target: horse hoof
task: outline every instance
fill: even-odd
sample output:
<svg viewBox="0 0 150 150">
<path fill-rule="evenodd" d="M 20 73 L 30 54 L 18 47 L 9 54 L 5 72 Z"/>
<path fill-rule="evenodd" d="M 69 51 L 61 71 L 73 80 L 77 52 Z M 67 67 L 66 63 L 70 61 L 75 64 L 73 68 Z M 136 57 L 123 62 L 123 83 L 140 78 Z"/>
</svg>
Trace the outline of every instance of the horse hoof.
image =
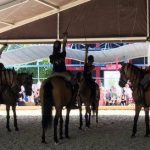
<svg viewBox="0 0 150 150">
<path fill-rule="evenodd" d="M 89 129 L 90 129 L 90 125 L 86 125 L 86 128 Z"/>
<path fill-rule="evenodd" d="M 144 137 L 149 137 L 149 135 L 147 134 L 145 134 Z"/>
<path fill-rule="evenodd" d="M 68 139 L 70 139 L 70 137 L 68 136 L 65 137 Z"/>
<path fill-rule="evenodd" d="M 59 146 L 59 142 L 55 142 L 56 147 L 58 144 Z"/>
<path fill-rule="evenodd" d="M 10 131 L 11 133 L 11 129 L 7 129 L 9 133 Z"/>
<path fill-rule="evenodd" d="M 131 136 L 131 138 L 135 138 L 136 137 L 133 133 Z"/>
<path fill-rule="evenodd" d="M 19 131 L 19 128 L 16 128 L 15 131 Z"/>
<path fill-rule="evenodd" d="M 43 140 L 42 139 L 41 143 L 46 144 L 47 144 L 47 142 Z"/>
<path fill-rule="evenodd" d="M 79 130 L 82 130 L 81 126 L 80 128 L 79 126 Z"/>
</svg>

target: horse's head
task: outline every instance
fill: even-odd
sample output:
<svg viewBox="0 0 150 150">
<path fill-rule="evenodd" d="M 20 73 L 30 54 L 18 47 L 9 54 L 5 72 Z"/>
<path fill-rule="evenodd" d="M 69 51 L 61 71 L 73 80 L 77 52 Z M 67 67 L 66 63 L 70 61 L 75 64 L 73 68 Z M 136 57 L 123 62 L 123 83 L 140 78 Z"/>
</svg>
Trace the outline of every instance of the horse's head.
<svg viewBox="0 0 150 150">
<path fill-rule="evenodd" d="M 125 64 L 121 67 L 120 71 L 120 75 L 119 84 L 120 87 L 124 87 L 128 80 L 129 80 L 128 77 L 127 72 L 128 72 L 127 68 L 127 64 Z"/>
<path fill-rule="evenodd" d="M 23 85 L 25 90 L 25 94 L 28 96 L 30 96 L 32 93 L 32 85 L 33 83 L 32 74 L 26 73 L 19 73 L 18 75 L 18 79 L 21 85 Z"/>
<path fill-rule="evenodd" d="M 141 69 L 134 65 L 129 63 L 127 63 L 123 65 L 120 71 L 120 76 L 119 85 L 123 88 L 129 79 L 132 85 L 132 87 L 136 87 L 138 86 L 141 79 L 142 78 L 143 78 L 144 73 L 143 69 Z"/>
</svg>

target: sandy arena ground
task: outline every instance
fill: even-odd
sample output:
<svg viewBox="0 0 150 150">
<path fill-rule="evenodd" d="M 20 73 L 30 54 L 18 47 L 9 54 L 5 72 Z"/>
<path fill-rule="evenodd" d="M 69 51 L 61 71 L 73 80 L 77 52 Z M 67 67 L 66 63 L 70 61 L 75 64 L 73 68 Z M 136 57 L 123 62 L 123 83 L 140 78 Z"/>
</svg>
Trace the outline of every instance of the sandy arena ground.
<svg viewBox="0 0 150 150">
<path fill-rule="evenodd" d="M 40 107 L 29 107 L 25 106 L 26 108 L 22 107 L 18 107 L 17 113 L 18 117 L 18 123 L 20 131 L 16 132 L 14 129 L 12 115 L 10 120 L 12 132 L 8 133 L 5 127 L 6 118 L 5 114 L 6 114 L 4 107 L 0 105 L 0 150 L 10 150 L 8 149 L 15 150 L 150 150 L 150 138 L 144 138 L 145 131 L 144 112 L 142 111 L 139 118 L 138 129 L 137 137 L 133 139 L 130 138 L 132 127 L 133 122 L 134 110 L 133 109 L 125 110 L 112 110 L 104 109 L 99 111 L 99 122 L 97 126 L 95 122 L 95 118 L 92 119 L 92 124 L 90 129 L 86 129 L 85 126 L 82 131 L 78 130 L 79 123 L 78 110 L 71 110 L 70 121 L 70 139 L 65 139 L 61 140 L 59 145 L 55 145 L 53 141 L 53 129 L 49 129 L 46 136 L 47 144 L 41 144 L 41 111 Z"/>
</svg>

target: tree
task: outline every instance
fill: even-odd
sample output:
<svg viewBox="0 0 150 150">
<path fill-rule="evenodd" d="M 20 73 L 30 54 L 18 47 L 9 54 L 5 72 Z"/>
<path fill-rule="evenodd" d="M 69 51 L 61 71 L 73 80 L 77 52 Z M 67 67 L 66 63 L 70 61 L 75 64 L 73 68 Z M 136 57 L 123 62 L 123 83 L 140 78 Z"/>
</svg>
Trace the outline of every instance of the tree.
<svg viewBox="0 0 150 150">
<path fill-rule="evenodd" d="M 52 70 L 52 66 L 49 64 L 48 59 L 44 59 L 43 61 L 39 62 L 39 76 L 40 80 L 42 80 L 46 78 L 51 74 Z M 34 83 L 37 83 L 38 81 L 38 69 L 37 62 L 32 62 L 34 63 L 27 64 L 31 67 L 23 67 L 23 66 L 18 69 L 18 72 L 25 72 L 32 73 L 33 75 Z M 33 65 L 33 67 L 30 66 Z"/>
</svg>

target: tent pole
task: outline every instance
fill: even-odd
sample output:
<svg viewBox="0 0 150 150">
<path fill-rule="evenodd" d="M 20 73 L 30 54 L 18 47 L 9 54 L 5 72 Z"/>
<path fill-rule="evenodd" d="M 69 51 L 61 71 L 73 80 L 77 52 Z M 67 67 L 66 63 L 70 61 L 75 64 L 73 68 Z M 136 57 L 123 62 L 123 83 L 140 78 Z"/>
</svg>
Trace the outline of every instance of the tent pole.
<svg viewBox="0 0 150 150">
<path fill-rule="evenodd" d="M 147 40 L 149 37 L 149 0 L 146 0 L 147 4 Z M 150 42 L 148 40 L 148 48 L 147 59 L 148 67 L 150 64 Z"/>
<path fill-rule="evenodd" d="M 147 6 L 147 38 L 149 38 L 149 0 L 146 0 Z"/>
<path fill-rule="evenodd" d="M 58 11 L 57 16 L 57 39 L 61 38 L 60 37 L 60 21 L 59 23 L 60 19 L 60 15 Z"/>
</svg>

